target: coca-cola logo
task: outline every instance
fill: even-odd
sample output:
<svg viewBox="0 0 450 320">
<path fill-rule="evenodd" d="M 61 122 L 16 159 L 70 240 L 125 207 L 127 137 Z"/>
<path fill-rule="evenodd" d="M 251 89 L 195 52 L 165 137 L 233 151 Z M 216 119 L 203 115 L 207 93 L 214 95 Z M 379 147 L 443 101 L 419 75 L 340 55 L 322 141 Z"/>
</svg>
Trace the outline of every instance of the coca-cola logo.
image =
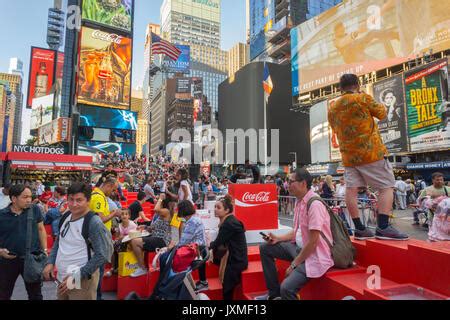
<svg viewBox="0 0 450 320">
<path fill-rule="evenodd" d="M 270 192 L 265 192 L 253 193 L 247 192 L 243 195 L 242 200 L 244 202 L 268 202 L 269 200 L 269 198 Z"/>
<path fill-rule="evenodd" d="M 103 32 L 99 30 L 96 30 L 92 32 L 92 38 L 97 39 L 108 42 L 116 43 L 117 44 L 121 44 L 123 37 L 116 34 L 112 34 L 105 32 Z"/>
</svg>

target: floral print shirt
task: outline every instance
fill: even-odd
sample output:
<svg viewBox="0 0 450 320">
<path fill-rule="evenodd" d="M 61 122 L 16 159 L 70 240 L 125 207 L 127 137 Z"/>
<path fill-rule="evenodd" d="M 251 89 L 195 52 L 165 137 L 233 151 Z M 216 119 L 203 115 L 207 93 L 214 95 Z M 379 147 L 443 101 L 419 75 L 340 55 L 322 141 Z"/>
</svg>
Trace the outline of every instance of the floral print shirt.
<svg viewBox="0 0 450 320">
<path fill-rule="evenodd" d="M 352 94 L 346 93 L 328 110 L 328 117 L 329 123 L 333 131 L 337 136 L 339 141 L 343 164 L 346 167 L 353 167 L 372 163 L 383 159 L 387 154 L 387 150 L 382 141 L 377 124 L 374 118 L 381 120 L 385 119 L 387 115 L 387 111 L 385 106 L 376 102 L 370 95 L 363 93 L 358 93 Z"/>
</svg>

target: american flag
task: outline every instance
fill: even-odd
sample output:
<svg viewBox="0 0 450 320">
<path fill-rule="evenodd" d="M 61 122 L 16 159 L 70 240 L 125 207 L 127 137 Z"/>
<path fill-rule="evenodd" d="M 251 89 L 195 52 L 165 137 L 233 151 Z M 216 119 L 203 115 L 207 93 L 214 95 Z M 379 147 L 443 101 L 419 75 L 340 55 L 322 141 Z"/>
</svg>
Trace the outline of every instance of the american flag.
<svg viewBox="0 0 450 320">
<path fill-rule="evenodd" d="M 178 60 L 178 59 L 181 54 L 183 52 L 174 45 L 167 41 L 152 33 L 152 46 L 151 44 L 152 55 L 157 54 L 163 54 L 167 56 L 171 59 L 175 61 Z"/>
</svg>

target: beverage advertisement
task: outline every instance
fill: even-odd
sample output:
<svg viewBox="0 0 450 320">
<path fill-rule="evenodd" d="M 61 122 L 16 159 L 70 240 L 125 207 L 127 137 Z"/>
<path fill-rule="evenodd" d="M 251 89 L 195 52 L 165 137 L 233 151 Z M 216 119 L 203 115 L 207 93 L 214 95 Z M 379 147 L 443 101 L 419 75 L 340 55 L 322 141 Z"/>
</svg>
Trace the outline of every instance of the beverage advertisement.
<svg viewBox="0 0 450 320">
<path fill-rule="evenodd" d="M 412 152 L 423 151 L 448 150 L 450 147 L 450 133 L 448 125 L 450 113 L 450 106 L 448 88 L 448 63 L 447 59 L 442 59 L 427 65 L 413 69 L 405 73 L 406 100 L 408 115 L 408 130 L 410 141 L 410 147 Z"/>
<path fill-rule="evenodd" d="M 390 153 L 408 152 L 408 147 L 406 130 L 404 92 L 404 86 L 403 75 L 398 75 L 374 84 L 374 97 L 376 101 L 383 104 L 387 109 L 387 119 L 378 122 L 379 131 L 385 145 Z"/>
<path fill-rule="evenodd" d="M 124 37 L 117 34 L 106 32 L 100 30 L 83 27 L 82 30 L 80 56 L 80 63 L 78 85 L 78 103 L 126 110 L 130 108 L 131 83 L 132 53 L 132 42 L 131 38 Z"/>
<path fill-rule="evenodd" d="M 363 1 L 345 0 L 340 4 L 301 24 L 291 30 L 292 66 L 293 92 L 294 96 L 338 83 L 341 76 L 345 73 L 351 73 L 362 75 L 406 62 L 432 49 L 436 53 L 450 48 L 450 10 L 448 10 L 448 1 L 434 0 L 369 0 Z"/>
<path fill-rule="evenodd" d="M 82 19 L 91 21 L 105 26 L 119 29 L 130 33 L 132 29 L 133 7 L 133 0 L 83 0 L 82 7 Z"/>
<path fill-rule="evenodd" d="M 32 47 L 31 52 L 31 59 L 30 64 L 29 79 L 27 103 L 27 108 L 31 109 L 33 104 L 33 99 L 48 95 L 50 92 L 54 82 L 56 51 L 42 48 Z"/>
<path fill-rule="evenodd" d="M 52 122 L 53 118 L 54 102 L 54 94 L 53 94 L 33 99 L 32 105 L 31 118 L 30 130 L 35 130 L 42 126 Z"/>
<path fill-rule="evenodd" d="M 109 109 L 98 107 L 84 107 L 81 109 L 80 122 L 80 126 L 88 127 L 107 128 L 113 129 L 132 130 L 138 130 L 137 118 L 138 116 L 137 112 L 128 111 L 128 110 Z"/>
</svg>

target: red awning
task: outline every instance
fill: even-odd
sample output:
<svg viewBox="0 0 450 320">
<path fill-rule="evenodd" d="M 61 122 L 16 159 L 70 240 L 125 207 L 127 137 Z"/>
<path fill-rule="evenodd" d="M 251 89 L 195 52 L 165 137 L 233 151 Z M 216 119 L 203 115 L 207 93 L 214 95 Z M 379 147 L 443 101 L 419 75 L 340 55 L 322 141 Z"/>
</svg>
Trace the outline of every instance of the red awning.
<svg viewBox="0 0 450 320">
<path fill-rule="evenodd" d="M 3 152 L 0 152 L 0 160 L 2 161 L 6 160 L 7 153 Z"/>
<path fill-rule="evenodd" d="M 46 162 L 69 163 L 87 163 L 92 166 L 92 156 L 84 156 L 62 155 L 54 155 L 40 154 L 30 153 L 8 152 L 7 155 L 7 160 L 14 161 L 14 160 L 19 161 L 35 161 Z"/>
<path fill-rule="evenodd" d="M 44 170 L 65 171 L 92 171 L 92 165 L 87 163 L 62 163 L 35 161 L 27 161 L 13 160 L 11 163 L 11 168 L 17 169 L 38 170 Z"/>
</svg>

